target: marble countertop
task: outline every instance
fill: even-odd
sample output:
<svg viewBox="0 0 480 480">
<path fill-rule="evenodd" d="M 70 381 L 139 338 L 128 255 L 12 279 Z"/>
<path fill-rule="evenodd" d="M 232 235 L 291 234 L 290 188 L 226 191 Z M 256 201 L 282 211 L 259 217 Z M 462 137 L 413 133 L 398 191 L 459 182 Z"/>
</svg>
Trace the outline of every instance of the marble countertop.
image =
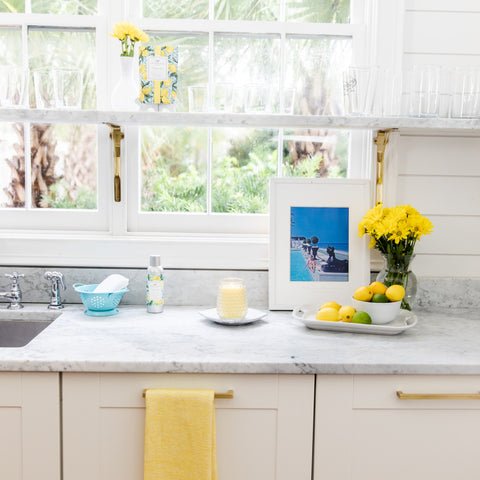
<svg viewBox="0 0 480 480">
<path fill-rule="evenodd" d="M 67 306 L 62 315 L 27 345 L 20 348 L 0 348 L 0 371 L 133 372 L 220 373 L 351 374 L 480 374 L 480 315 L 477 310 L 459 309 L 418 311 L 419 322 L 415 327 L 397 336 L 382 336 L 309 330 L 292 318 L 290 312 L 270 312 L 266 319 L 247 326 L 231 327 L 218 325 L 202 318 L 195 307 L 167 307 L 164 313 L 156 315 L 147 314 L 143 307 L 122 307 L 118 316 L 103 318 L 93 318 L 85 316 L 80 306 Z M 26 318 L 34 312 L 46 312 L 46 306 L 28 306 L 22 311 Z"/>
</svg>

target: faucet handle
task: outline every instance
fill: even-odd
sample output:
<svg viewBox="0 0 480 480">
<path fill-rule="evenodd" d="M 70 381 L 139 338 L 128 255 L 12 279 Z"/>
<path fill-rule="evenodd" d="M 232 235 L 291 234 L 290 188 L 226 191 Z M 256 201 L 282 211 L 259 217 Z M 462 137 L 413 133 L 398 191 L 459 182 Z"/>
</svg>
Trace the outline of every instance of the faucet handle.
<svg viewBox="0 0 480 480">
<path fill-rule="evenodd" d="M 53 271 L 48 271 L 44 273 L 44 278 L 51 281 L 53 283 L 57 283 L 62 286 L 63 289 L 66 290 L 66 286 L 64 280 L 64 276 L 61 272 Z"/>
<path fill-rule="evenodd" d="M 16 271 L 11 274 L 5 273 L 4 276 L 8 278 L 12 279 L 12 285 L 17 285 L 20 278 L 24 278 L 25 276 L 24 274 L 20 274 Z"/>
</svg>

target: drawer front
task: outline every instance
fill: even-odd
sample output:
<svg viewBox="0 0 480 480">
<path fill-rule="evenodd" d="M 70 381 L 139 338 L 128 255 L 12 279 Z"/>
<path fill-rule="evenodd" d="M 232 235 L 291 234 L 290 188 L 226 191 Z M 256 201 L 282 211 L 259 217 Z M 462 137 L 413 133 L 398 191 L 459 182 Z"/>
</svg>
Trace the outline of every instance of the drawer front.
<svg viewBox="0 0 480 480">
<path fill-rule="evenodd" d="M 448 376 L 400 375 L 396 376 L 388 375 L 370 376 L 352 376 L 353 409 L 480 409 L 480 376 Z"/>
</svg>

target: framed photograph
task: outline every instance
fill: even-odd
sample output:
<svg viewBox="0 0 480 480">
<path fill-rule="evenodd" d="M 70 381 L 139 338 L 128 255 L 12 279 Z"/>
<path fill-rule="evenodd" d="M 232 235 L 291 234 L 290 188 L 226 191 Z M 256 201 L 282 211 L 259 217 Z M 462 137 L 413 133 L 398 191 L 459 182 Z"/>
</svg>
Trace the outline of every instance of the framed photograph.
<svg viewBox="0 0 480 480">
<path fill-rule="evenodd" d="M 371 205 L 370 181 L 366 180 L 328 179 L 279 178 L 270 180 L 270 238 L 269 273 L 269 310 L 291 310 L 296 306 L 321 304 L 328 301 L 336 301 L 342 304 L 350 304 L 352 295 L 356 288 L 370 283 L 370 257 L 366 239 L 358 237 L 358 224 Z"/>
</svg>

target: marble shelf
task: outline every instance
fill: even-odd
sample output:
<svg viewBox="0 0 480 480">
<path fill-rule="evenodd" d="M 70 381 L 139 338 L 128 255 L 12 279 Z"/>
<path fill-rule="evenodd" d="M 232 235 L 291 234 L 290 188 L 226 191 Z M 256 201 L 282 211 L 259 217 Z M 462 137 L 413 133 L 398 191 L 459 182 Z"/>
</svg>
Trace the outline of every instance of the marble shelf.
<svg viewBox="0 0 480 480">
<path fill-rule="evenodd" d="M 358 117 L 336 116 L 314 116 L 275 114 L 213 113 L 130 111 L 71 110 L 11 109 L 0 109 L 0 122 L 17 122 L 21 121 L 53 123 L 85 123 L 94 124 L 145 125 L 192 126 L 219 127 L 261 127 L 284 128 L 322 128 L 337 129 L 370 130 L 398 129 L 402 132 L 431 131 L 448 134 L 467 133 L 480 136 L 480 119 L 423 118 L 407 117 Z"/>
</svg>

